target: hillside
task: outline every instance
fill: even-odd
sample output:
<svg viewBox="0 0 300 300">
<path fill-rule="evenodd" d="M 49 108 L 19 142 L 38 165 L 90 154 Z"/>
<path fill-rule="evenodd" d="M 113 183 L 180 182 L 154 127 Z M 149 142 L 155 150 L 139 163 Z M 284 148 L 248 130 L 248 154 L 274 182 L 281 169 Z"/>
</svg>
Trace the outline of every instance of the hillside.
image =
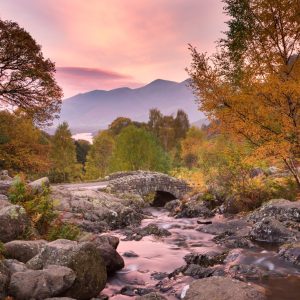
<svg viewBox="0 0 300 300">
<path fill-rule="evenodd" d="M 104 128 L 116 118 L 120 116 L 128 117 L 138 121 L 147 121 L 149 109 L 154 108 L 158 108 L 165 114 L 170 114 L 175 113 L 179 108 L 184 110 L 188 113 L 191 123 L 203 118 L 203 114 L 198 111 L 194 99 L 191 89 L 187 85 L 187 80 L 180 83 L 158 79 L 140 88 L 132 89 L 126 87 L 115 89 L 109 91 L 101 90 L 97 90 L 76 95 L 63 101 L 61 116 L 59 122 L 67 121 L 74 133 L 81 132 L 93 132 L 99 129 Z"/>
</svg>

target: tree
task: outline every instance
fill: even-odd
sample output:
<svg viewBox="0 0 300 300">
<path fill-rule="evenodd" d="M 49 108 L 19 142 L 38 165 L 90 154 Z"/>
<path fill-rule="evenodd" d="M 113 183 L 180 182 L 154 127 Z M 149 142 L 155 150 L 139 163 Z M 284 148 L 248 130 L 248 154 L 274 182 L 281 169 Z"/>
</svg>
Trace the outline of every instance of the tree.
<svg viewBox="0 0 300 300">
<path fill-rule="evenodd" d="M 60 108 L 62 95 L 62 90 L 57 84 L 54 77 L 55 69 L 54 63 L 49 60 L 44 58 L 42 53 L 41 48 L 31 36 L 22 28 L 17 23 L 10 21 L 4 21 L 0 20 L 0 106 L 6 107 L 11 106 L 20 108 L 28 114 L 37 123 L 44 124 L 53 119 Z"/>
<path fill-rule="evenodd" d="M 87 162 L 86 161 L 87 155 L 91 147 L 91 144 L 88 142 L 90 141 L 82 140 L 77 140 L 76 142 L 75 140 L 76 154 L 77 161 L 83 165 Z"/>
<path fill-rule="evenodd" d="M 109 130 L 112 134 L 116 136 L 117 135 L 125 128 L 132 124 L 132 120 L 130 118 L 122 117 L 117 117 L 109 126 Z"/>
<path fill-rule="evenodd" d="M 225 11 L 231 18 L 229 22 L 229 29 L 224 39 L 218 42 L 218 52 L 209 58 L 206 54 L 198 53 L 195 48 L 190 47 L 193 60 L 189 72 L 192 79 L 192 86 L 198 98 L 200 109 L 205 112 L 211 120 L 217 120 L 221 129 L 234 135 L 241 135 L 253 144 L 257 149 L 256 156 L 281 158 L 295 179 L 300 190 L 300 176 L 298 167 L 300 155 L 300 22 L 299 14 L 300 2 L 295 0 L 225 0 Z"/>
<path fill-rule="evenodd" d="M 122 131 L 116 140 L 116 146 L 111 159 L 111 167 L 112 171 L 119 171 L 140 170 L 138 169 L 166 172 L 169 168 L 169 159 L 167 155 L 159 144 L 155 137 L 149 132 L 143 128 L 137 128 L 133 126 L 130 126 L 122 130 Z"/>
<path fill-rule="evenodd" d="M 178 110 L 174 121 L 175 131 L 175 135 L 177 140 L 181 139 L 185 137 L 190 127 L 190 125 L 188 117 L 186 113 L 182 110 Z"/>
<path fill-rule="evenodd" d="M 185 138 L 181 141 L 181 157 L 185 165 L 190 169 L 198 166 L 198 162 L 200 149 L 204 141 L 204 132 L 201 130 L 195 127 L 191 127 L 187 133 Z"/>
<path fill-rule="evenodd" d="M 86 177 L 89 179 L 96 179 L 104 177 L 108 173 L 111 160 L 112 153 L 114 149 L 115 143 L 114 139 L 109 131 L 102 131 L 95 137 L 92 145 L 87 157 L 86 168 Z"/>
<path fill-rule="evenodd" d="M 69 181 L 74 178 L 78 175 L 78 169 L 76 163 L 76 151 L 74 142 L 72 138 L 71 132 L 66 122 L 65 122 L 58 126 L 54 135 L 52 139 L 50 156 L 51 162 L 51 177 L 52 181 L 64 182 Z"/>
<path fill-rule="evenodd" d="M 45 173 L 49 167 L 49 161 L 48 157 L 49 151 L 49 139 L 43 132 L 34 126 L 32 119 L 20 111 L 16 111 L 12 113 L 5 111 L 0 111 L 0 168 L 11 170 L 17 172 L 24 172 L 28 174 Z"/>
<path fill-rule="evenodd" d="M 163 117 L 162 113 L 156 108 L 152 109 L 150 109 L 149 113 L 149 117 L 148 126 L 151 132 L 157 137 L 159 137 L 159 131 L 162 125 L 162 121 Z"/>
</svg>

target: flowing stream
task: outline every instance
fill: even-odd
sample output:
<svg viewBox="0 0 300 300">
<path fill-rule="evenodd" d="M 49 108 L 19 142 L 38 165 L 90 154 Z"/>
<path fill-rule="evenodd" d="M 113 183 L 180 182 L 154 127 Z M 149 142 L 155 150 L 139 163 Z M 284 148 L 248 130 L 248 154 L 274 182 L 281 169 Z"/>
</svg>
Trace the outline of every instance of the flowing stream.
<svg viewBox="0 0 300 300">
<path fill-rule="evenodd" d="M 130 299 L 134 299 L 134 297 L 125 296 L 118 293 L 123 287 L 132 286 L 139 288 L 151 288 L 163 294 L 169 300 L 182 299 L 188 286 L 194 279 L 188 276 L 183 276 L 175 280 L 167 280 L 165 286 L 156 287 L 164 273 L 169 273 L 185 264 L 183 257 L 187 254 L 193 252 L 204 252 L 219 248 L 212 240 L 213 235 L 200 232 L 195 230 L 199 226 L 196 219 L 177 219 L 168 216 L 168 212 L 160 208 L 150 208 L 146 211 L 153 216 L 143 220 L 141 227 L 151 223 L 168 230 L 172 233 L 170 237 L 159 238 L 152 236 L 147 236 L 139 241 L 124 241 L 124 235 L 122 230 L 114 231 L 110 233 L 117 236 L 121 239 L 118 251 L 121 255 L 125 252 L 133 251 L 139 256 L 135 257 L 123 257 L 125 261 L 125 268 L 118 272 L 109 279 L 107 286 L 103 293 L 115 300 Z M 276 248 L 267 248 L 262 246 L 254 250 L 242 250 L 242 254 L 240 259 L 240 263 L 259 266 L 265 270 L 272 271 L 276 274 L 262 283 L 257 283 L 267 288 L 268 298 L 274 300 L 300 300 L 300 269 L 295 267 L 291 264 L 280 259 L 276 255 Z M 211 219 L 213 221 L 227 221 L 221 216 L 217 216 Z"/>
</svg>

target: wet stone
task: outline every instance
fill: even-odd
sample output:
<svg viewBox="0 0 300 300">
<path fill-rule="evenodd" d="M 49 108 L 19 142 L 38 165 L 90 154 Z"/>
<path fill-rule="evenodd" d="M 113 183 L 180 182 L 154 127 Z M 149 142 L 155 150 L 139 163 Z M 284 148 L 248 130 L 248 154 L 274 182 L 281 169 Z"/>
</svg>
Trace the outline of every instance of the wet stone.
<svg viewBox="0 0 300 300">
<path fill-rule="evenodd" d="M 129 258 L 137 257 L 140 256 L 133 251 L 127 251 L 123 253 L 123 256 Z"/>
</svg>

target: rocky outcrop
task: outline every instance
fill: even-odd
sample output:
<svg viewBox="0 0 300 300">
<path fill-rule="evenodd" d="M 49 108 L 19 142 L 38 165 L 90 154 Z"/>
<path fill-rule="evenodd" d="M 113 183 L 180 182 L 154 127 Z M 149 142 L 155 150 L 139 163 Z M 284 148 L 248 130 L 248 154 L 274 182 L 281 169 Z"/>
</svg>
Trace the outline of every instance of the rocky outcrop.
<svg viewBox="0 0 300 300">
<path fill-rule="evenodd" d="M 45 240 L 36 240 L 32 241 L 20 240 L 15 240 L 4 244 L 4 248 L 5 256 L 8 258 L 15 259 L 21 262 L 25 263 L 38 254 L 41 250 L 47 243 Z"/>
<path fill-rule="evenodd" d="M 194 281 L 189 287 L 183 300 L 205 300 L 209 299 L 214 300 L 261 300 L 266 299 L 262 291 L 259 290 L 252 285 L 228 278 L 224 277 L 211 277 Z"/>
<path fill-rule="evenodd" d="M 4 261 L 0 261 L 0 299 L 5 299 L 5 298 L 7 295 L 7 291 L 10 278 L 10 272 L 8 268 L 7 268 L 3 262 Z"/>
<path fill-rule="evenodd" d="M 0 241 L 5 243 L 22 237 L 25 233 L 28 228 L 29 224 L 29 220 L 26 213 L 24 208 L 20 206 L 16 205 L 6 205 L 0 209 Z"/>
<path fill-rule="evenodd" d="M 72 269 L 76 275 L 76 279 L 73 285 L 69 289 L 64 292 L 63 296 L 67 296 L 79 299 L 89 299 L 98 295 L 101 290 L 105 287 L 107 277 L 105 264 L 96 246 L 89 242 L 83 242 L 79 243 L 74 241 L 65 240 L 61 239 L 47 244 L 41 251 L 41 252 L 29 261 L 27 263 L 27 267 L 36 270 L 41 270 L 48 267 L 50 265 L 57 265 L 66 267 Z"/>
<path fill-rule="evenodd" d="M 61 266 L 54 266 L 49 265 L 45 269 L 41 270 L 28 270 L 24 272 L 17 272 L 13 274 L 10 281 L 9 290 L 10 295 L 18 299 L 28 300 L 33 298 L 37 300 L 59 295 L 63 294 L 66 291 L 72 286 L 76 278 L 74 271 L 69 268 Z"/>
<path fill-rule="evenodd" d="M 141 198 L 121 199 L 109 194 L 100 191 L 83 189 L 79 188 L 69 189 L 62 187 L 54 187 L 52 190 L 52 197 L 55 201 L 55 207 L 58 212 L 60 212 L 62 220 L 71 223 L 76 224 L 84 230 L 89 232 L 100 233 L 112 229 L 122 228 L 130 225 L 135 226 L 139 225 L 143 217 L 141 208 L 145 204 Z"/>
</svg>

